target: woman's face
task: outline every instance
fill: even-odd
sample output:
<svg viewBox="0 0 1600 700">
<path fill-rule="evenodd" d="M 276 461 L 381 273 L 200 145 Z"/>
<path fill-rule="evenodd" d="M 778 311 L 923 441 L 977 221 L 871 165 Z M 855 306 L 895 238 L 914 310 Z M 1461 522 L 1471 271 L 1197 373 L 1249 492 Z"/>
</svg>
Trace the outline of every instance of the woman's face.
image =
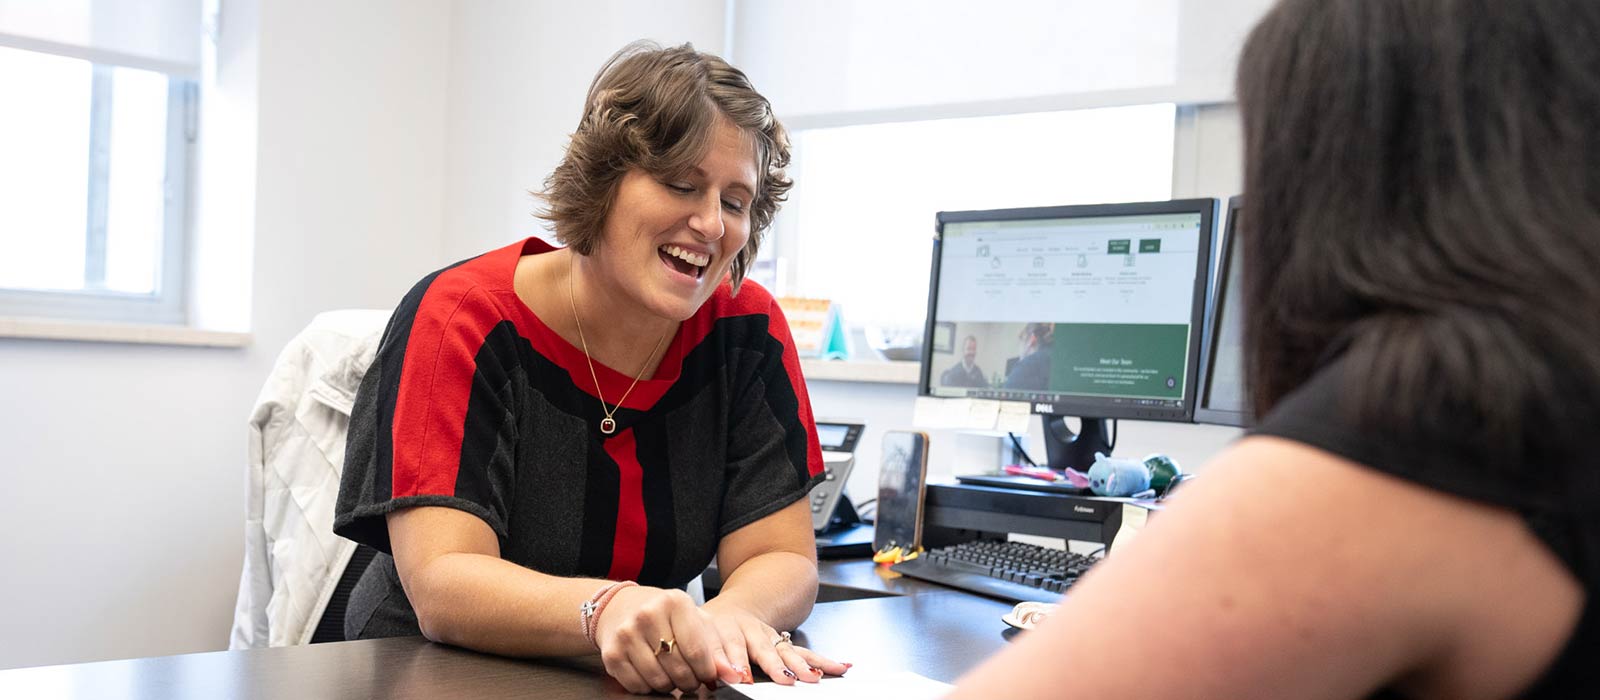
<svg viewBox="0 0 1600 700">
<path fill-rule="evenodd" d="M 712 145 L 704 158 L 684 175 L 662 179 L 636 168 L 623 176 L 604 227 L 602 243 L 594 256 L 607 284 L 629 301 L 660 317 L 679 322 L 694 315 L 728 273 L 750 235 L 749 210 L 756 193 L 756 162 L 754 148 L 748 137 L 725 119 L 718 119 Z"/>
</svg>

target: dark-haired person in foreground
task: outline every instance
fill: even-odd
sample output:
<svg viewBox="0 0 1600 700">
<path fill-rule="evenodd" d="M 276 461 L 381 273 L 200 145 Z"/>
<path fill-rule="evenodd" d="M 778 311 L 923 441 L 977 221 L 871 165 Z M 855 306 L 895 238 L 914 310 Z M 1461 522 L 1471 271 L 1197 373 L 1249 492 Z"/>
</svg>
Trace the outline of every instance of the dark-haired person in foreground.
<svg viewBox="0 0 1600 700">
<path fill-rule="evenodd" d="M 1600 2 L 1580 0 L 1287 0 L 1266 15 L 1243 49 L 1237 84 L 1245 136 L 1245 197 L 1239 230 L 1244 253 L 1247 368 L 1260 425 L 1222 454 L 1130 544 L 1076 585 L 1050 620 L 959 681 L 958 698 L 1593 698 L 1600 681 L 1600 462 L 1594 444 L 1600 412 Z"/>
<path fill-rule="evenodd" d="M 613 57 L 594 81 L 563 161 L 546 182 L 547 218 L 565 249 L 531 238 L 430 274 L 401 301 L 357 397 L 334 525 L 337 533 L 381 550 L 352 594 L 345 622 L 349 639 L 422 634 L 432 640 L 512 656 L 572 656 L 599 653 L 607 672 L 631 692 L 694 690 L 704 684 L 750 682 L 752 663 L 779 683 L 812 682 L 847 667 L 789 643 L 787 632 L 808 616 L 817 592 L 815 546 L 805 496 L 822 477 L 821 456 L 805 387 L 787 324 L 770 294 L 743 278 L 786 190 L 787 139 L 768 102 L 736 68 L 687 46 L 663 49 L 636 43 Z M 723 580 L 721 594 L 698 608 L 683 589 L 716 555 Z"/>
</svg>

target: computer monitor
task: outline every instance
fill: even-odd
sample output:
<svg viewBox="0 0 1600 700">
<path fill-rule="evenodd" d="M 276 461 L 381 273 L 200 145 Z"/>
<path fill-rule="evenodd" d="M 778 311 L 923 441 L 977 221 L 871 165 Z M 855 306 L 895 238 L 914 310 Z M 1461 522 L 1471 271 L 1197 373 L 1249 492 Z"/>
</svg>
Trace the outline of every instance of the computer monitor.
<svg viewBox="0 0 1600 700">
<path fill-rule="evenodd" d="M 1105 418 L 1189 422 L 1192 418 L 1216 201 L 1210 198 L 1171 201 L 938 213 L 919 389 L 923 396 L 1026 401 L 1043 418 L 1049 467 L 1087 469 L 1097 452 L 1111 452 Z M 1073 434 L 1063 418 L 1082 417 L 1082 427 Z"/>
<path fill-rule="evenodd" d="M 1202 348 L 1200 389 L 1193 417 L 1196 423 L 1243 427 L 1251 424 L 1250 398 L 1244 382 L 1242 295 L 1241 267 L 1237 239 L 1237 223 L 1241 197 L 1233 196 L 1228 202 L 1225 225 L 1218 248 L 1218 261 L 1205 326 L 1205 337 Z"/>
</svg>

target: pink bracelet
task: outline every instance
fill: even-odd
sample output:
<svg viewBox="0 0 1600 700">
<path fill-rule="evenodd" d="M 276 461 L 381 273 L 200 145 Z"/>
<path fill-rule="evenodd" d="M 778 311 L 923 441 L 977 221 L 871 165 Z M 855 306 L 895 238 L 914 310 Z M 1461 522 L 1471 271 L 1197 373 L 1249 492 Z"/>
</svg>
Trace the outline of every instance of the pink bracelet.
<svg viewBox="0 0 1600 700">
<path fill-rule="evenodd" d="M 637 585 L 633 580 L 616 581 L 599 590 L 587 601 L 580 606 L 580 621 L 585 638 L 598 650 L 598 644 L 595 638 L 597 630 L 599 616 L 615 594 L 624 588 Z"/>
</svg>

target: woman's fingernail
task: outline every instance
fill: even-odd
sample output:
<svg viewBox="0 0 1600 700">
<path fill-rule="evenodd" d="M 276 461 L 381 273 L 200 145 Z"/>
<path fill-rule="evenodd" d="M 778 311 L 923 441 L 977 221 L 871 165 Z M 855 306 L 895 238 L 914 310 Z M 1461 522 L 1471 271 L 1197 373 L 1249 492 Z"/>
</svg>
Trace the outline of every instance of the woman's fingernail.
<svg viewBox="0 0 1600 700">
<path fill-rule="evenodd" d="M 754 683 L 752 671 L 747 668 L 742 670 L 743 682 L 746 684 L 752 684 Z"/>
<path fill-rule="evenodd" d="M 795 673 L 788 668 L 783 669 L 783 674 L 789 678 L 796 679 L 797 677 Z"/>
<path fill-rule="evenodd" d="M 820 668 L 813 666 L 808 666 L 811 673 L 818 675 L 822 675 L 822 671 Z"/>
</svg>

